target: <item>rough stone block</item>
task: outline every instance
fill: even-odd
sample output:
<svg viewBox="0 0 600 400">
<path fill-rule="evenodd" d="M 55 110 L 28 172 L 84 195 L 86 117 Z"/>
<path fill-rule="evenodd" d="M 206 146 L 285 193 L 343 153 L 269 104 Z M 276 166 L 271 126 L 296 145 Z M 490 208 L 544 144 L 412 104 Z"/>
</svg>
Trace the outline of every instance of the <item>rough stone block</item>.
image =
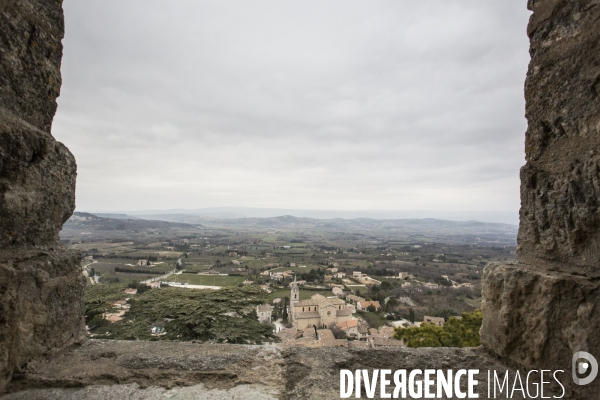
<svg viewBox="0 0 600 400">
<path fill-rule="evenodd" d="M 76 168 L 75 159 L 65 146 L 55 140 L 50 134 L 40 130 L 0 108 L 0 248 L 11 246 L 34 246 L 58 243 L 60 230 L 75 208 L 75 190 Z"/>
<path fill-rule="evenodd" d="M 573 398 L 585 398 L 586 394 L 600 393 L 600 379 L 587 386 L 575 386 L 571 378 L 571 363 L 573 354 L 578 351 L 586 351 L 594 355 L 600 355 L 600 281 L 586 277 L 559 272 L 548 271 L 546 268 L 521 264 L 508 264 L 492 263 L 485 268 L 483 279 L 483 299 L 482 310 L 485 316 L 481 330 L 481 341 L 482 345 L 504 359 L 512 361 L 525 368 L 565 370 L 566 382 L 570 384 L 569 390 L 573 391 Z"/>
<path fill-rule="evenodd" d="M 525 142 L 526 164 L 521 171 L 521 204 L 517 254 L 518 261 L 528 264 L 550 265 L 563 271 L 600 277 L 600 136 L 600 64 L 597 59 L 600 52 L 600 0 L 530 0 L 527 5 L 533 12 L 528 26 L 531 59 L 525 85 L 527 129 Z"/>
<path fill-rule="evenodd" d="M 83 298 L 85 287 L 85 279 L 80 272 L 80 255 L 60 249 L 32 249 L 25 251 L 4 250 L 0 252 L 0 394 L 15 371 L 19 371 L 33 358 L 49 354 L 54 350 L 83 340 L 85 336 L 85 326 L 83 318 L 84 308 Z"/>
</svg>

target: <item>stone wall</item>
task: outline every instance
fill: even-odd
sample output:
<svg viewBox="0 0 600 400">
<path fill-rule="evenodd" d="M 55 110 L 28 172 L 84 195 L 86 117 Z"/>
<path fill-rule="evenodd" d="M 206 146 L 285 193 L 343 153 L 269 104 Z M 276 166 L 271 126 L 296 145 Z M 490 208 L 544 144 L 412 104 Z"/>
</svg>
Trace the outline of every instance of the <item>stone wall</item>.
<svg viewBox="0 0 600 400">
<path fill-rule="evenodd" d="M 490 264 L 484 271 L 482 344 L 501 357 L 528 368 L 563 369 L 571 376 L 571 359 L 574 353 L 581 350 L 600 356 L 600 173 L 600 0 L 529 0 L 528 6 L 533 12 L 528 27 L 531 59 L 525 85 L 527 128 L 525 143 L 526 164 L 521 170 L 521 205 L 516 264 Z M 588 386 L 571 386 L 573 398 L 585 398 L 593 393 L 600 393 L 600 378 Z"/>
<path fill-rule="evenodd" d="M 64 27 L 61 1 L 39 0 L 0 0 L 0 393 L 10 377 L 30 359 L 82 339 L 84 331 L 83 318 L 83 298 L 85 283 L 79 268 L 80 257 L 65 250 L 60 244 L 58 234 L 63 224 L 73 213 L 76 166 L 74 158 L 65 146 L 55 140 L 50 133 L 61 83 L 60 67 Z"/>
</svg>

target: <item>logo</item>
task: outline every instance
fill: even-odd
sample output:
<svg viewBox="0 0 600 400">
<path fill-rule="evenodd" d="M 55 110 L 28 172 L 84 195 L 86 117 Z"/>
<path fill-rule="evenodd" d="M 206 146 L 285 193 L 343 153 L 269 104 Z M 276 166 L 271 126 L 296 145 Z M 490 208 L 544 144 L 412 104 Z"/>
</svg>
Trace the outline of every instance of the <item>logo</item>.
<svg viewBox="0 0 600 400">
<path fill-rule="evenodd" d="M 574 354 L 572 360 L 572 377 L 575 384 L 580 385 L 586 385 L 592 382 L 596 377 L 598 373 L 598 362 L 591 354 L 584 351 L 579 351 Z M 582 378 L 578 377 L 589 373 L 588 377 Z"/>
</svg>

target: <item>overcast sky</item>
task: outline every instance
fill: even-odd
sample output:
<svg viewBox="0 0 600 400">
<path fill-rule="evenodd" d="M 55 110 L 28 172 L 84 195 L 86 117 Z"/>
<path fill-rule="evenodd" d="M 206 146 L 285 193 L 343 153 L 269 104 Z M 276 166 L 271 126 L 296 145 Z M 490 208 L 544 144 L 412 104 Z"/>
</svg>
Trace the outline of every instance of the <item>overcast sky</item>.
<svg viewBox="0 0 600 400">
<path fill-rule="evenodd" d="M 64 0 L 66 31 L 62 68 L 63 84 L 52 134 L 70 148 L 78 162 L 77 209 L 101 211 L 189 208 L 228 206 L 357 210 L 519 210 L 519 167 L 524 164 L 524 80 L 529 59 L 526 26 L 529 15 L 524 1 L 348 1 L 264 1 Z"/>
</svg>

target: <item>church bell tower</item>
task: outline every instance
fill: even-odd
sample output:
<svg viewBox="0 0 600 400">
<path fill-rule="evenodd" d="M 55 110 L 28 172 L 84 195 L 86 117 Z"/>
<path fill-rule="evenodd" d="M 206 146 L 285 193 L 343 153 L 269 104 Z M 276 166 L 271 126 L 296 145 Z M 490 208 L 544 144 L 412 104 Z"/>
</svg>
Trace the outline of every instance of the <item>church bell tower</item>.
<svg viewBox="0 0 600 400">
<path fill-rule="evenodd" d="M 290 310 L 290 315 L 292 318 L 292 320 L 295 320 L 295 314 L 294 316 L 295 307 L 294 307 L 296 303 L 300 300 L 299 295 L 299 288 L 296 280 L 296 276 L 294 276 L 294 280 L 291 286 L 290 304 L 289 308 Z"/>
<path fill-rule="evenodd" d="M 291 292 L 290 301 L 291 303 L 299 301 L 299 288 L 296 280 L 296 276 L 294 276 L 294 280 L 291 287 Z"/>
</svg>

